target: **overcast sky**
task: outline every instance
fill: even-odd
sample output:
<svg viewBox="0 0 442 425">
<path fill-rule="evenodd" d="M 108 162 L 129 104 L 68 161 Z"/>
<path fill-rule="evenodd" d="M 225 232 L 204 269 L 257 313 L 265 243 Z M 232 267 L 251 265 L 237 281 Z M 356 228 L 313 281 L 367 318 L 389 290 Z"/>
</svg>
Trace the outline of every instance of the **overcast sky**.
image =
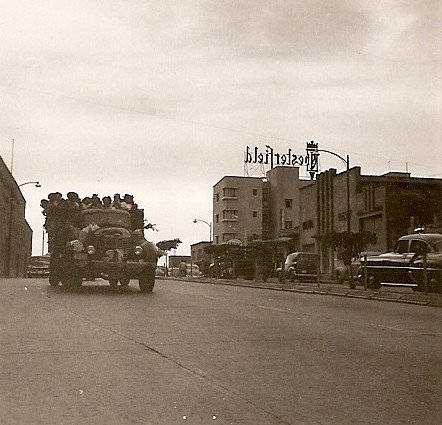
<svg viewBox="0 0 442 425">
<path fill-rule="evenodd" d="M 75 190 L 81 195 L 131 193 L 160 231 L 147 233 L 148 239 L 155 241 L 180 237 L 183 243 L 177 253 L 190 254 L 190 244 L 209 238 L 209 227 L 192 219 L 212 220 L 212 186 L 225 175 L 244 175 L 244 147 L 271 145 L 277 151 L 305 152 L 306 141 L 316 140 L 322 148 L 349 155 L 352 165 L 361 165 L 364 175 L 409 170 L 414 176 L 441 177 L 441 1 L 291 0 L 190 0 L 186 1 L 134 0 L 0 0 L 0 154 L 10 166 L 12 142 L 15 138 L 13 173 L 18 183 L 39 180 L 43 187 L 23 186 L 28 220 L 34 231 L 34 255 L 41 252 L 42 217 L 38 202 L 50 192 Z M 344 168 L 338 159 L 321 155 L 321 168 Z"/>
</svg>

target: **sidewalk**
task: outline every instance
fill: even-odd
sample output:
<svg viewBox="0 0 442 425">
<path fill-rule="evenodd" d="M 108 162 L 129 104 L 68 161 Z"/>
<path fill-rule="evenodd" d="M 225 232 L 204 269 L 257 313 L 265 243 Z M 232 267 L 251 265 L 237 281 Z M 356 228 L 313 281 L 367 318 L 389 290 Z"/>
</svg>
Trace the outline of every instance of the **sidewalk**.
<svg viewBox="0 0 442 425">
<path fill-rule="evenodd" d="M 328 295 L 363 299 L 381 301 L 395 302 L 422 305 L 436 307 L 442 307 L 442 294 L 412 292 L 410 288 L 394 287 L 383 287 L 379 290 L 366 289 L 362 286 L 357 286 L 356 289 L 350 289 L 348 284 L 341 284 L 326 282 L 320 282 L 319 285 L 315 282 L 291 282 L 287 281 L 284 283 L 280 282 L 275 278 L 271 278 L 266 282 L 252 280 L 236 279 L 225 279 L 182 277 L 163 277 L 161 276 L 156 279 L 187 281 L 221 285 L 247 287 L 294 292 L 324 295 Z"/>
</svg>

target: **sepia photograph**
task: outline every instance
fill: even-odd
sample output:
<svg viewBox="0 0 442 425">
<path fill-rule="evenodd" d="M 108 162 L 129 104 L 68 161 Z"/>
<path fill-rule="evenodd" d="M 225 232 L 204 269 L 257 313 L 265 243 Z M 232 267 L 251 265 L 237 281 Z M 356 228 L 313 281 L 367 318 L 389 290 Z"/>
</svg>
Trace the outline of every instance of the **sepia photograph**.
<svg viewBox="0 0 442 425">
<path fill-rule="evenodd" d="M 172 425 L 176 424 L 291 425 L 436 425 L 442 422 L 442 61 L 441 2 L 434 0 L 210 0 L 0 0 L 0 425 Z"/>
</svg>

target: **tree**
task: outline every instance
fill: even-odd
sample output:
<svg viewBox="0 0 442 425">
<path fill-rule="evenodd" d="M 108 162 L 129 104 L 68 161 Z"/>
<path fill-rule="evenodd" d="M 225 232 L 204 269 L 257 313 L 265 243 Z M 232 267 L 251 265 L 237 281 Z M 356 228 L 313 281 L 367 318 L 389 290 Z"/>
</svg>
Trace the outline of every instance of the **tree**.
<svg viewBox="0 0 442 425">
<path fill-rule="evenodd" d="M 161 251 L 165 253 L 166 259 L 166 270 L 165 272 L 167 276 L 167 264 L 168 252 L 172 249 L 177 249 L 178 245 L 183 242 L 178 238 L 176 238 L 172 240 L 166 240 L 158 242 L 156 245 Z"/>
<path fill-rule="evenodd" d="M 158 248 L 164 251 L 169 251 L 172 249 L 177 249 L 178 245 L 183 242 L 178 238 L 176 238 L 172 240 L 167 240 L 161 241 L 156 244 Z"/>
<path fill-rule="evenodd" d="M 144 224 L 144 229 L 149 230 L 158 231 L 156 224 L 148 222 L 148 219 L 145 219 L 143 220 Z"/>
<path fill-rule="evenodd" d="M 351 288 L 355 287 L 351 270 L 351 265 L 352 259 L 358 255 L 370 244 L 376 244 L 377 240 L 376 234 L 372 232 L 364 232 L 359 233 L 347 232 L 331 232 L 322 237 L 322 244 L 334 250 L 339 249 L 338 256 L 346 266 Z"/>
</svg>

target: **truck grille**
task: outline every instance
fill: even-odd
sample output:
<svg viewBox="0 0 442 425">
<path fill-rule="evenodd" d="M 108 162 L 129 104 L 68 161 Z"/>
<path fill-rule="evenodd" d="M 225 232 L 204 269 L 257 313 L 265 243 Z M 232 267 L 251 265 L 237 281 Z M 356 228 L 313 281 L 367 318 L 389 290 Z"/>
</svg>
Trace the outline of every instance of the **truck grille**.
<svg viewBox="0 0 442 425">
<path fill-rule="evenodd" d="M 125 238 L 110 236 L 103 236 L 100 241 L 100 247 L 101 255 L 105 255 L 106 251 L 111 250 L 122 250 L 126 258 L 130 253 L 132 245 L 130 238 Z"/>
</svg>

